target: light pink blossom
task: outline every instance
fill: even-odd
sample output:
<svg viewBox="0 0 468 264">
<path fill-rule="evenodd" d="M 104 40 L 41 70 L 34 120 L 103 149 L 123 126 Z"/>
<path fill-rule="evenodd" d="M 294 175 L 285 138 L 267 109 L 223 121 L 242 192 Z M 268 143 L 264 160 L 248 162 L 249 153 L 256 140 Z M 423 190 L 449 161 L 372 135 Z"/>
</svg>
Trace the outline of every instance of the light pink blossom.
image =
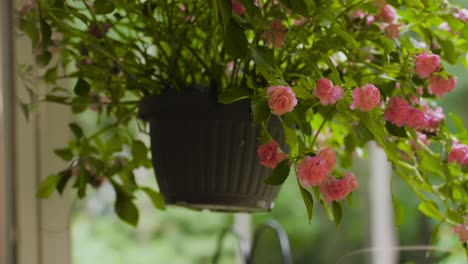
<svg viewBox="0 0 468 264">
<path fill-rule="evenodd" d="M 438 27 L 438 29 L 444 30 L 450 32 L 451 30 L 451 29 L 449 25 L 446 21 L 442 22 Z"/>
<path fill-rule="evenodd" d="M 458 235 L 459 237 L 460 242 L 464 243 L 468 242 L 468 222 L 466 222 L 462 225 L 460 225 L 453 227 L 452 231 Z"/>
<path fill-rule="evenodd" d="M 232 6 L 232 10 L 237 14 L 239 15 L 243 15 L 245 12 L 245 8 L 242 4 L 235 0 L 232 0 L 231 2 Z"/>
<path fill-rule="evenodd" d="M 370 111 L 380 103 L 380 93 L 378 88 L 372 84 L 366 84 L 365 86 L 354 89 L 352 97 L 353 97 L 353 101 L 350 107 L 352 110 L 357 109 L 359 109 L 364 112 L 365 111 Z"/>
<path fill-rule="evenodd" d="M 443 97 L 445 93 L 447 93 L 453 91 L 456 85 L 456 79 L 453 77 L 449 77 L 448 79 L 444 79 L 443 77 L 435 75 L 429 77 L 429 81 L 428 92 L 431 94 L 435 94 L 439 96 L 439 97 Z"/>
<path fill-rule="evenodd" d="M 468 9 L 462 8 L 464 9 L 458 9 L 456 13 L 454 13 L 454 17 L 461 20 L 466 21 L 468 21 Z"/>
<path fill-rule="evenodd" d="M 269 141 L 269 142 L 260 146 L 257 150 L 258 155 L 260 160 L 260 164 L 266 167 L 270 168 L 274 168 L 282 161 L 287 158 L 287 155 L 283 153 L 279 147 L 277 142 L 273 141 Z"/>
<path fill-rule="evenodd" d="M 448 162 L 453 163 L 455 162 L 461 165 L 467 165 L 468 163 L 468 146 L 464 144 L 456 142 L 453 142 L 452 144 L 450 153 L 448 155 Z"/>
<path fill-rule="evenodd" d="M 445 115 L 443 112 L 443 111 L 442 107 L 438 106 L 433 109 L 426 104 L 424 107 L 424 111 L 425 115 L 428 120 L 427 128 L 432 129 L 437 129 L 439 126 L 440 122 L 444 120 L 445 119 Z"/>
<path fill-rule="evenodd" d="M 363 19 L 364 19 L 366 15 L 362 9 L 359 9 L 353 12 L 349 15 L 350 20 Z"/>
<path fill-rule="evenodd" d="M 297 100 L 294 92 L 291 87 L 287 86 L 272 86 L 267 89 L 267 93 L 269 96 L 268 104 L 273 113 L 279 116 L 287 112 L 291 112 L 297 104 Z"/>
<path fill-rule="evenodd" d="M 385 4 L 380 10 L 376 17 L 381 20 L 388 23 L 393 23 L 395 20 L 397 15 L 396 11 L 394 7 L 388 4 Z"/>
<path fill-rule="evenodd" d="M 367 16 L 366 17 L 366 23 L 369 27 L 375 20 L 375 17 L 373 15 L 369 15 Z"/>
<path fill-rule="evenodd" d="M 400 127 L 405 124 L 411 109 L 408 102 L 406 100 L 399 97 L 394 97 L 389 100 L 387 108 L 384 113 L 384 118 L 391 123 L 396 125 L 396 126 Z"/>
<path fill-rule="evenodd" d="M 317 186 L 321 184 L 325 180 L 328 173 L 329 167 L 327 161 L 320 157 L 316 156 L 312 157 L 307 155 L 304 159 L 297 164 L 297 176 L 304 187 L 311 186 Z"/>
<path fill-rule="evenodd" d="M 330 173 L 333 171 L 336 164 L 336 157 L 335 153 L 332 148 L 328 147 L 322 149 L 318 152 L 318 156 L 326 161 L 328 173 Z"/>
<path fill-rule="evenodd" d="M 317 81 L 317 85 L 316 89 L 313 91 L 313 95 L 320 100 L 321 105 L 335 104 L 338 99 L 340 98 L 343 93 L 343 89 L 341 87 L 337 86 L 333 86 L 333 83 L 329 80 L 325 78 L 321 78 Z"/>
<path fill-rule="evenodd" d="M 421 54 L 416 57 L 416 61 L 415 64 L 416 71 L 420 78 L 426 78 L 428 77 L 440 67 L 440 57 L 437 55 L 433 54 L 429 54 L 424 50 Z"/>
</svg>

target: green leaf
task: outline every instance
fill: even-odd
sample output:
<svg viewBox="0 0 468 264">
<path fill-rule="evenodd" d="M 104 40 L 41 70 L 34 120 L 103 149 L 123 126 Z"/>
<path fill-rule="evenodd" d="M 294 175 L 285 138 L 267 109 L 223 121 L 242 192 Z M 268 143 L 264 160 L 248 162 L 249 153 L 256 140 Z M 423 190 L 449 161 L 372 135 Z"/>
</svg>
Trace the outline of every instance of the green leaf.
<svg viewBox="0 0 468 264">
<path fill-rule="evenodd" d="M 86 96 L 88 95 L 91 88 L 89 84 L 83 79 L 81 78 L 80 77 L 75 85 L 74 90 L 74 91 L 76 95 L 81 96 Z"/>
<path fill-rule="evenodd" d="M 66 161 L 70 161 L 74 156 L 71 150 L 67 148 L 62 148 L 64 149 L 58 149 L 54 150 L 54 153 L 63 160 Z"/>
<path fill-rule="evenodd" d="M 279 185 L 283 183 L 287 178 L 288 177 L 290 172 L 289 159 L 285 159 L 276 166 L 270 174 L 270 175 L 263 180 L 264 183 L 271 185 Z"/>
<path fill-rule="evenodd" d="M 38 64 L 39 65 L 43 67 L 48 65 L 52 57 L 52 55 L 49 51 L 45 50 L 44 50 L 40 52 L 39 55 L 36 56 L 36 60 Z"/>
<path fill-rule="evenodd" d="M 56 187 L 56 188 L 59 193 L 59 194 L 63 194 L 63 192 L 68 182 L 72 175 L 71 174 L 71 170 L 69 169 L 67 169 L 63 171 L 58 174 L 62 177 L 61 178 Z"/>
<path fill-rule="evenodd" d="M 44 49 L 48 47 L 49 44 L 51 39 L 52 31 L 50 26 L 44 19 L 40 19 L 41 36 L 42 46 Z"/>
<path fill-rule="evenodd" d="M 71 103 L 72 112 L 75 114 L 81 113 L 87 109 L 89 105 L 88 98 L 84 97 L 74 97 Z"/>
<path fill-rule="evenodd" d="M 139 213 L 138 209 L 131 199 L 127 197 L 117 195 L 117 198 L 114 207 L 115 211 L 119 217 L 120 219 L 129 224 L 136 227 L 138 223 L 139 217 Z"/>
<path fill-rule="evenodd" d="M 29 113 L 30 113 L 29 109 L 29 105 L 24 103 L 21 103 L 20 101 L 20 105 L 19 105 L 22 112 L 26 119 L 26 121 L 29 121 Z"/>
<path fill-rule="evenodd" d="M 290 154 L 293 156 L 298 154 L 298 139 L 297 134 L 295 129 L 291 128 L 287 125 L 283 123 L 283 126 L 282 124 L 285 140 L 288 145 L 289 145 L 290 149 Z"/>
<path fill-rule="evenodd" d="M 53 192 L 56 188 L 58 184 L 62 177 L 61 175 L 50 175 L 41 183 L 36 193 L 36 197 L 39 198 L 46 198 L 50 197 Z"/>
<path fill-rule="evenodd" d="M 142 187 L 141 190 L 145 192 L 148 195 L 152 202 L 155 207 L 161 210 L 165 210 L 166 209 L 164 200 L 161 194 L 160 193 L 155 191 L 150 188 L 146 187 Z"/>
<path fill-rule="evenodd" d="M 80 139 L 83 135 L 83 131 L 81 127 L 77 124 L 73 122 L 69 124 L 69 128 L 70 128 L 77 139 Z"/>
<path fill-rule="evenodd" d="M 392 135 L 403 138 L 407 138 L 408 137 L 405 129 L 402 125 L 402 127 L 399 127 L 389 122 L 385 122 L 385 126 L 388 132 Z"/>
<path fill-rule="evenodd" d="M 144 161 L 148 159 L 148 151 L 146 145 L 142 142 L 138 140 L 135 140 L 132 145 L 132 153 L 133 159 L 139 162 Z"/>
<path fill-rule="evenodd" d="M 264 47 L 254 47 L 256 46 L 252 47 L 252 57 L 260 73 L 269 81 L 273 81 L 277 79 L 282 79 L 281 76 L 281 72 L 280 74 L 276 67 L 276 63 L 272 52 L 266 48 Z"/>
<path fill-rule="evenodd" d="M 333 201 L 332 206 L 332 210 L 334 221 L 337 227 L 338 227 L 342 219 L 342 209 L 341 204 L 335 201 Z"/>
<path fill-rule="evenodd" d="M 225 34 L 224 33 L 225 39 L 225 48 L 227 54 L 234 58 L 245 58 L 248 53 L 248 42 L 243 29 L 234 21 L 236 20 L 231 19 L 227 27 Z"/>
<path fill-rule="evenodd" d="M 437 206 L 434 202 L 430 201 L 425 201 L 421 203 L 420 203 L 418 207 L 419 210 L 425 215 L 439 221 L 443 221 L 444 218 L 440 212 Z"/>
<path fill-rule="evenodd" d="M 392 195 L 392 201 L 394 213 L 395 221 L 396 226 L 398 227 L 403 223 L 404 217 L 404 211 L 399 201 Z"/>
<path fill-rule="evenodd" d="M 217 6 L 219 7 L 219 11 L 220 19 L 224 29 L 225 29 L 225 34 L 229 34 L 228 27 L 228 26 L 230 23 L 232 12 L 232 5 L 231 0 L 215 0 L 216 3 L 217 1 Z"/>
<path fill-rule="evenodd" d="M 115 10 L 115 6 L 112 0 L 96 0 L 94 4 L 94 6 L 96 14 L 108 14 L 114 11 Z"/>
<path fill-rule="evenodd" d="M 259 124 L 267 120 L 270 115 L 271 111 L 268 105 L 268 102 L 266 98 L 263 98 L 258 101 L 252 101 L 253 122 L 255 124 Z"/>
<path fill-rule="evenodd" d="M 231 89 L 227 89 L 221 93 L 218 97 L 218 102 L 222 103 L 223 104 L 230 104 L 237 101 L 244 99 L 249 98 L 251 93 L 248 89 L 244 88 L 235 88 Z"/>
<path fill-rule="evenodd" d="M 78 189 L 78 196 L 79 198 L 83 198 L 86 194 L 87 185 L 89 181 L 90 177 L 90 175 L 83 164 L 80 164 L 78 178 L 75 184 Z"/>
<path fill-rule="evenodd" d="M 310 192 L 303 188 L 299 181 L 296 182 L 298 182 L 298 186 L 300 190 L 301 195 L 303 199 L 308 215 L 309 224 L 311 222 L 313 214 L 314 201 Z"/>
</svg>

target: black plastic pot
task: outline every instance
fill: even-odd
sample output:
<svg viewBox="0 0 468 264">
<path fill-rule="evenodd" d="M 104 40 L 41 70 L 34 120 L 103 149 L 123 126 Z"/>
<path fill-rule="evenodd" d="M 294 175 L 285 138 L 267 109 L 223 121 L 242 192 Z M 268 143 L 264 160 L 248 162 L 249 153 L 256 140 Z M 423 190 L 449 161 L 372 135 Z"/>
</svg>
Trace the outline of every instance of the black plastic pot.
<svg viewBox="0 0 468 264">
<path fill-rule="evenodd" d="M 260 129 L 252 125 L 251 109 L 249 100 L 244 100 L 228 105 L 217 104 L 215 99 L 206 95 L 198 94 L 178 94 L 174 95 L 162 95 L 145 97 L 140 104 L 139 114 L 142 119 L 149 121 L 150 129 L 152 158 L 158 184 L 167 205 L 178 205 L 198 209 L 205 209 L 217 211 L 244 212 L 258 212 L 272 210 L 280 187 L 263 184 L 262 179 L 267 176 L 270 170 L 260 166 L 256 150 L 259 145 L 258 137 Z M 280 125 L 270 125 L 272 134 L 276 139 L 280 139 Z"/>
</svg>

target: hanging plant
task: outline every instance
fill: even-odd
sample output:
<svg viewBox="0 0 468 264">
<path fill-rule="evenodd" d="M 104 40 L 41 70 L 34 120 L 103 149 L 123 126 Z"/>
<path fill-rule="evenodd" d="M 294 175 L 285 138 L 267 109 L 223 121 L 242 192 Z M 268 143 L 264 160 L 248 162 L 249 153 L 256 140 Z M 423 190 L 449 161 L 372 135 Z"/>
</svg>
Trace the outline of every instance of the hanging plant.
<svg viewBox="0 0 468 264">
<path fill-rule="evenodd" d="M 45 95 L 38 95 L 44 101 L 68 105 L 76 116 L 83 112 L 93 112 L 102 121 L 95 133 L 86 133 L 76 122 L 69 125 L 76 138 L 55 153 L 70 163 L 69 167 L 45 180 L 38 191 L 39 197 L 48 197 L 55 188 L 61 193 L 70 180 L 80 197 L 85 197 L 88 185 L 98 187 L 102 181 L 110 181 L 117 194 L 116 208 L 120 218 L 134 225 L 138 219 L 138 210 L 133 203 L 134 193 L 140 191 L 147 193 L 158 208 L 164 208 L 159 192 L 138 185 L 134 178 L 135 168 L 151 166 L 147 145 L 135 135 L 135 131 L 147 132 L 148 127 L 137 116 L 138 104 L 142 98 L 153 95 L 198 93 L 214 95 L 219 103 L 230 104 L 250 98 L 252 123 L 260 128 L 258 147 L 258 163 L 271 171 L 264 184 L 280 185 L 289 177 L 297 178 L 298 190 L 302 195 L 310 220 L 315 202 L 319 202 L 333 221 L 339 223 L 342 215 L 341 203 L 359 188 L 360 176 L 349 171 L 353 157 L 364 151 L 367 142 L 374 141 L 384 150 L 394 169 L 421 200 L 419 210 L 430 218 L 453 226 L 462 243 L 467 241 L 468 189 L 468 134 L 460 118 L 444 111 L 436 101 L 456 88 L 456 79 L 446 68 L 447 64 L 467 63 L 468 11 L 443 1 L 324 1 L 316 0 L 274 1 L 228 0 L 194 1 L 183 0 L 139 1 L 118 0 L 68 1 L 42 0 L 30 3 L 18 11 L 18 27 L 30 38 L 37 61 L 45 70 L 38 71 L 50 87 Z M 274 119 L 280 122 L 281 136 L 271 134 L 267 124 Z M 60 86 L 58 80 L 69 79 L 74 89 Z M 180 148 L 180 166 L 185 166 L 184 150 Z M 455 124 L 456 130 L 450 131 L 446 125 L 447 121 Z M 287 146 L 279 144 L 284 140 Z"/>
</svg>

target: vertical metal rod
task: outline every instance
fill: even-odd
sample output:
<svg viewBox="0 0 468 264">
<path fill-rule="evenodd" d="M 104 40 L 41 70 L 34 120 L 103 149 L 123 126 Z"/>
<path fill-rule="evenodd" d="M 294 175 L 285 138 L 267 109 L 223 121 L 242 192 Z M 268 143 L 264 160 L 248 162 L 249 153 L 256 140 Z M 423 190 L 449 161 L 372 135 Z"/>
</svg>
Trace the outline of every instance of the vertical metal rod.
<svg viewBox="0 0 468 264">
<path fill-rule="evenodd" d="M 391 167 L 387 159 L 385 152 L 374 143 L 369 146 L 370 150 L 370 182 L 369 186 L 371 214 L 371 245 L 373 249 L 371 257 L 371 263 L 376 264 L 392 264 L 397 263 L 398 252 L 392 249 L 397 245 L 394 229 L 394 218 L 391 194 Z"/>
<path fill-rule="evenodd" d="M 0 263 L 11 264 L 16 263 L 15 221 L 15 187 L 14 183 L 15 165 L 15 155 L 14 151 L 15 133 L 15 113 L 14 70 L 14 55 L 13 0 L 0 0 L 0 30 L 1 34 L 0 45 L 1 49 L 0 52 L 1 64 L 0 69 L 2 72 L 0 82 L 3 104 L 2 114 L 3 120 L 3 130 L 0 134 L 3 138 L 3 149 L 4 165 L 1 169 L 0 177 L 3 175 L 3 187 L 0 191 L 0 201 L 4 207 L 4 219 L 0 222 L 2 226 L 0 229 L 4 231 L 0 235 L 4 241 L 3 246 L 0 252 L 4 256 L 0 256 Z"/>
</svg>

